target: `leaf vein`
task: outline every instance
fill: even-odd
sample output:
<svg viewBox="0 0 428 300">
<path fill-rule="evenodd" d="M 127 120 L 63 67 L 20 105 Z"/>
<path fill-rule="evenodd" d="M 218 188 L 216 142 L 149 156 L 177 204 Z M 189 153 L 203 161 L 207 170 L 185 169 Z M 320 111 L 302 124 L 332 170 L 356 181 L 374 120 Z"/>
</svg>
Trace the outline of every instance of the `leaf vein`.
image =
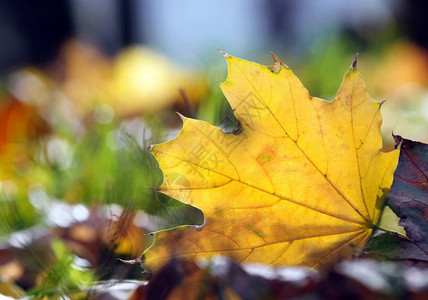
<svg viewBox="0 0 428 300">
<path fill-rule="evenodd" d="M 303 150 L 298 144 L 297 141 L 290 137 L 288 133 L 272 111 L 271 111 L 270 107 L 266 105 L 266 103 L 265 102 L 266 107 L 269 111 L 278 124 L 289 139 L 292 140 L 295 145 L 306 158 L 313 166 L 323 177 L 327 182 L 339 195 L 342 198 L 347 202 L 350 207 L 360 215 L 365 222 L 368 222 L 367 218 L 363 216 L 359 210 L 354 207 L 354 206 L 343 194 L 330 180 L 318 167 Z M 261 99 L 263 99 L 260 94 L 246 75 L 239 67 L 237 67 L 241 73 L 247 80 L 251 85 L 254 90 L 260 98 Z M 293 99 L 293 95 L 291 92 L 291 96 Z"/>
<path fill-rule="evenodd" d="M 258 190 L 267 193 L 267 194 L 281 198 L 283 200 L 291 202 L 295 204 L 299 205 L 326 215 L 349 222 L 361 225 L 364 225 L 365 223 L 342 217 L 336 216 L 332 214 L 298 202 L 277 194 L 274 194 L 261 188 L 255 186 L 245 182 L 244 181 L 233 178 L 225 174 L 223 174 L 217 171 L 213 170 L 207 168 L 194 163 L 195 162 L 188 161 L 163 152 L 158 151 L 160 152 L 158 153 L 163 153 L 165 155 L 194 165 L 198 167 L 203 169 L 208 170 L 219 175 L 226 177 L 232 180 L 247 186 Z M 184 190 L 190 190 L 195 189 L 190 187 L 187 189 L 181 189 Z M 197 188 L 200 189 L 209 189 L 209 187 L 205 188 Z"/>
<path fill-rule="evenodd" d="M 344 232 L 325 234 L 308 236 L 297 238 L 286 240 L 277 241 L 256 246 L 251 247 L 239 248 L 224 249 L 210 250 L 204 250 L 200 252 L 190 252 L 179 254 L 173 255 L 173 257 L 182 257 L 187 256 L 204 253 L 224 253 L 238 251 L 243 251 L 250 250 L 251 252 L 257 249 L 278 244 L 286 243 L 309 239 L 324 237 L 335 235 L 348 234 L 350 233 L 364 231 L 364 229 L 360 229 L 351 231 L 347 232 Z M 152 262 L 159 261 L 172 258 L 169 256 L 165 256 L 167 257 L 158 258 L 150 261 Z"/>
<path fill-rule="evenodd" d="M 352 84 L 351 103 L 350 107 L 351 127 L 353 144 L 354 146 L 356 159 L 357 163 L 358 175 L 361 196 L 364 204 L 364 206 L 368 215 L 369 220 L 368 220 L 364 217 L 363 217 L 367 222 L 372 219 L 368 208 L 363 190 L 361 171 L 360 160 L 359 158 L 357 146 L 355 141 L 354 122 L 354 106 L 354 96 L 355 80 L 353 77 Z"/>
</svg>

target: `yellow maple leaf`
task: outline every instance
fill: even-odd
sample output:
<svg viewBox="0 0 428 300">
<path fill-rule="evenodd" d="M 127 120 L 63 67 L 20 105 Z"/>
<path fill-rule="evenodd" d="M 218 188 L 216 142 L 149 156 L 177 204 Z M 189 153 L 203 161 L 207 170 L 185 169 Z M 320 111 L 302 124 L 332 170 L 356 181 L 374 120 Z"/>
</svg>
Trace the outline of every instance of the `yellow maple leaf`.
<svg viewBox="0 0 428 300">
<path fill-rule="evenodd" d="M 153 147 L 152 150 L 164 174 L 164 181 L 158 190 L 183 202 L 200 208 L 205 213 L 205 224 L 202 228 L 183 227 L 156 233 L 154 245 L 144 253 L 145 263 L 152 269 L 157 269 L 172 257 L 198 258 L 221 254 L 229 256 L 238 262 L 257 262 L 275 265 L 303 265 L 319 267 L 356 255 L 363 249 L 379 219 L 385 194 L 391 185 L 400 149 L 387 153 L 380 152 L 382 141 L 380 133 L 381 118 L 379 102 L 373 101 L 367 92 L 362 77 L 356 70 L 356 60 L 347 73 L 334 101 L 330 102 L 311 96 L 291 70 L 274 56 L 275 65 L 268 67 L 224 54 L 228 63 L 228 78 L 220 85 L 242 127 L 237 132 L 227 133 L 208 123 L 183 117 L 183 128 L 175 139 Z"/>
</svg>

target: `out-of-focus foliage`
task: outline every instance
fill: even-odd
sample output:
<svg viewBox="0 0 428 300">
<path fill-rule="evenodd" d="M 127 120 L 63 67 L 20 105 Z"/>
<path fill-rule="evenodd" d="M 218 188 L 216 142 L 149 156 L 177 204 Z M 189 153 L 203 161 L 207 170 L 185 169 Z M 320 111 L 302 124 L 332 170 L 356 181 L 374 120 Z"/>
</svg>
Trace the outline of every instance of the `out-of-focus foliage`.
<svg viewBox="0 0 428 300">
<path fill-rule="evenodd" d="M 375 57 L 370 57 L 365 61 L 365 65 L 373 71 L 368 73 L 367 80 L 372 83 L 367 88 L 373 89 L 376 95 L 382 95 L 383 99 L 388 101 L 382 106 L 382 112 L 386 118 L 383 127 L 384 135 L 390 146 L 394 144 L 391 133 L 399 134 L 406 138 L 428 143 L 428 54 L 427 50 L 421 48 L 416 45 L 409 42 L 397 42 L 389 47 L 385 53 L 381 56 Z"/>
<path fill-rule="evenodd" d="M 82 291 L 82 287 L 86 286 L 92 281 L 92 272 L 85 268 L 80 268 L 73 264 L 74 257 L 61 240 L 52 240 L 51 243 L 52 248 L 55 258 L 52 265 L 45 272 L 39 275 L 37 279 L 38 283 L 36 288 L 29 293 L 34 294 L 41 298 L 52 299 L 60 299 L 60 296 L 66 294 L 72 296 L 72 299 L 83 299 L 85 294 Z"/>
<path fill-rule="evenodd" d="M 419 88 L 428 88 L 428 53 L 423 49 L 412 43 L 403 41 L 399 41 L 387 47 L 389 48 L 379 57 L 368 57 L 366 60 L 366 66 L 373 64 L 377 67 L 372 69 L 367 80 L 371 80 L 369 88 L 373 89 L 376 94 L 389 94 L 393 95 L 397 93 L 402 94 L 409 90 L 409 85 Z"/>
<path fill-rule="evenodd" d="M 182 106 L 186 105 L 178 92 L 180 88 L 184 90 L 187 98 L 191 105 L 197 104 L 205 91 L 205 82 L 202 75 L 194 71 L 181 69 L 157 53 L 148 49 L 141 47 L 134 47 L 124 51 L 116 58 L 113 71 L 115 76 L 110 87 L 112 96 L 111 106 L 123 114 L 131 114 L 140 111 L 158 111 L 172 106 L 176 103 Z"/>
<path fill-rule="evenodd" d="M 161 55 L 141 47 L 126 49 L 114 59 L 102 54 L 93 47 L 74 41 L 67 44 L 53 67 L 44 70 L 28 67 L 16 71 L 8 77 L 8 91 L 0 102 L 0 222 L 1 251 L 0 274 L 12 284 L 16 283 L 38 297 L 54 298 L 63 295 L 76 299 L 83 296 L 78 292 L 91 289 L 75 280 L 85 279 L 86 284 L 101 279 L 141 278 L 141 274 L 115 258 L 129 259 L 140 255 L 152 242 L 148 232 L 184 224 L 201 224 L 202 213 L 150 189 L 161 182 L 162 175 L 153 157 L 146 149 L 149 144 L 162 142 L 172 133 L 178 119 L 172 108 L 186 112 L 195 108 L 206 90 L 204 77 L 196 71 L 187 70 L 174 65 Z M 154 85 L 152 78 L 163 86 Z M 146 81 L 144 87 L 138 84 Z"/>
<path fill-rule="evenodd" d="M 197 70 L 188 70 L 178 66 L 160 54 L 148 48 L 137 46 L 125 49 L 114 58 L 110 58 L 102 54 L 94 48 L 73 40 L 64 46 L 62 58 L 64 62 L 63 79 L 60 84 L 62 92 L 76 107 L 77 115 L 84 116 L 98 105 L 108 104 L 118 116 L 130 116 L 150 112 L 156 112 L 177 105 L 185 106 L 178 91 L 181 87 L 185 91 L 190 103 L 195 104 L 199 102 L 206 89 L 204 80 Z"/>
<path fill-rule="evenodd" d="M 241 299 L 249 300 L 266 299 L 400 299 L 425 299 L 428 295 L 425 288 L 428 284 L 427 277 L 427 271 L 398 264 L 379 262 L 368 259 L 361 259 L 340 264 L 334 268 L 321 273 L 317 271 L 298 267 L 285 267 L 273 268 L 265 265 L 253 264 L 247 264 L 240 266 L 223 257 L 216 257 L 210 260 L 202 262 L 186 261 L 175 259 L 171 261 L 152 278 L 148 285 L 140 285 L 130 297 L 129 300 L 146 299 Z"/>
</svg>

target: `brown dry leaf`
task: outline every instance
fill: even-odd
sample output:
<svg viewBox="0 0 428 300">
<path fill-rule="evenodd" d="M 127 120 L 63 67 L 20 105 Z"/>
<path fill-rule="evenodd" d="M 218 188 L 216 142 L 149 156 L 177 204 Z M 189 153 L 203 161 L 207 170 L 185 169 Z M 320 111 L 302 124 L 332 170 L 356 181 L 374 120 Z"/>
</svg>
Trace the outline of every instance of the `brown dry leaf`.
<svg viewBox="0 0 428 300">
<path fill-rule="evenodd" d="M 128 300 L 147 299 L 165 299 L 169 300 L 188 299 L 194 299 L 215 300 L 220 299 L 237 300 L 242 299 L 229 287 L 220 284 L 219 278 L 213 275 L 209 267 L 202 267 L 191 261 L 177 260 L 171 260 L 168 264 L 163 267 L 150 281 L 147 285 L 140 285 L 134 292 Z"/>
</svg>

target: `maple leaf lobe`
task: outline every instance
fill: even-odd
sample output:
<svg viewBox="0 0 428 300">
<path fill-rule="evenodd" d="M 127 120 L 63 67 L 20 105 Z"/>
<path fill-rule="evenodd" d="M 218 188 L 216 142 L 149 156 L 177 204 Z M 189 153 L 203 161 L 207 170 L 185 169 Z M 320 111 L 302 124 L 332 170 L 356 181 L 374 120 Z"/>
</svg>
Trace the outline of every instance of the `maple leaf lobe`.
<svg viewBox="0 0 428 300">
<path fill-rule="evenodd" d="M 199 233 L 185 228 L 157 233 L 155 244 L 145 253 L 148 264 L 156 268 L 173 256 L 192 258 L 224 254 L 239 262 L 262 262 L 275 265 L 298 264 L 319 267 L 353 255 L 365 245 L 381 213 L 377 206 L 391 183 L 399 152 L 380 153 L 381 145 L 379 103 L 373 101 L 367 93 L 363 80 L 357 71 L 349 70 L 334 101 L 330 102 L 310 96 L 296 76 L 274 56 L 274 69 L 227 55 L 228 76 L 220 86 L 242 127 L 239 134 L 228 134 L 208 123 L 188 118 L 183 120 L 183 128 L 175 139 L 153 147 L 152 151 L 164 174 L 164 182 L 159 189 L 165 194 L 202 209 L 207 221 Z M 168 174 L 184 176 L 188 184 L 182 185 Z"/>
</svg>

